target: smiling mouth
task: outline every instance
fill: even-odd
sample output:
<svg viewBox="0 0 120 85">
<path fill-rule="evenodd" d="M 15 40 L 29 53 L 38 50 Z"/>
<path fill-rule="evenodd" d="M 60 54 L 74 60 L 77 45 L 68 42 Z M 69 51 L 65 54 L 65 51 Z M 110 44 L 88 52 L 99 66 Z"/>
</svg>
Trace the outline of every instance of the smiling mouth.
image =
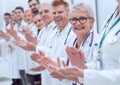
<svg viewBox="0 0 120 85">
<path fill-rule="evenodd" d="M 61 21 L 61 19 L 60 18 L 56 18 L 55 21 Z"/>
<path fill-rule="evenodd" d="M 85 28 L 83 27 L 77 27 L 74 29 L 79 30 L 81 30 Z"/>
</svg>

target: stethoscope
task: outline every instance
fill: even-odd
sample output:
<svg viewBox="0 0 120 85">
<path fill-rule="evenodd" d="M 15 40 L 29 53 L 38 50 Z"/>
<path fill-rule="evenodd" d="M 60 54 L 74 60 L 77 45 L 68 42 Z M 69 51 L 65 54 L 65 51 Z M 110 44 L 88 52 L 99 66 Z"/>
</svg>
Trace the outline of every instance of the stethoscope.
<svg viewBox="0 0 120 85">
<path fill-rule="evenodd" d="M 72 28 L 70 28 L 68 32 L 64 42 L 64 45 L 66 45 L 67 44 L 67 41 L 70 34 L 71 33 L 71 30 Z M 59 31 L 58 31 L 55 33 L 54 37 L 58 34 Z M 49 47 L 52 48 L 53 44 Z M 54 43 L 55 41 L 52 42 Z M 53 39 L 54 40 L 54 39 Z"/>
<path fill-rule="evenodd" d="M 66 45 L 68 38 L 70 34 L 72 28 L 70 28 L 68 32 L 67 36 L 64 42 L 64 45 Z"/>
<path fill-rule="evenodd" d="M 120 29 L 113 35 L 114 36 L 109 39 L 109 43 L 111 43 L 111 44 L 117 41 L 118 37 L 116 36 L 120 33 Z"/>
<path fill-rule="evenodd" d="M 104 24 L 104 28 L 107 28 L 110 23 L 110 22 L 112 19 L 118 8 L 118 6 L 113 13 L 107 21 L 105 25 Z"/>
<path fill-rule="evenodd" d="M 92 31 L 87 34 L 89 35 L 87 35 L 82 43 L 82 45 L 83 47 L 86 41 L 89 37 L 90 35 L 91 37 L 91 39 L 89 45 L 89 53 L 90 51 L 90 47 L 92 46 L 94 37 L 94 32 Z M 77 47 L 77 43 L 76 45 L 77 38 L 76 38 L 73 43 L 73 46 Z M 67 59 L 67 62 L 66 64 L 68 67 L 69 63 L 69 59 Z"/>
<path fill-rule="evenodd" d="M 88 35 L 87 35 L 82 43 L 82 45 L 83 47 L 85 43 L 89 36 L 91 35 L 91 39 L 89 45 L 89 47 L 91 47 L 93 43 L 94 34 L 93 30 L 92 32 L 88 33 Z M 73 46 L 77 46 L 76 42 L 77 40 L 77 38 L 76 38 L 73 43 Z M 69 59 L 67 59 L 67 61 L 66 65 L 68 66 L 69 64 Z M 73 83 L 71 84 L 73 85 L 77 85 L 77 83 L 75 82 Z M 90 50 L 90 49 L 89 48 L 89 50 Z"/>
<path fill-rule="evenodd" d="M 118 17 L 112 25 L 112 26 L 108 28 L 110 29 L 105 29 L 105 30 L 101 39 L 100 43 L 99 48 L 101 48 L 103 42 L 106 36 L 113 27 L 119 22 L 120 22 L 120 17 Z M 110 23 L 113 18 L 113 16 L 115 16 L 116 11 L 117 13 L 118 6 L 116 9 L 110 17 L 106 23 L 104 27 L 105 28 L 107 28 L 108 27 Z M 120 30 L 118 30 L 114 35 L 113 39 L 114 37 L 115 39 L 110 40 L 112 41 L 108 40 L 112 43 L 114 42 L 118 39 L 115 37 L 119 34 Z"/>
<path fill-rule="evenodd" d="M 114 15 L 118 8 L 118 6 L 116 9 L 107 21 L 104 27 L 105 28 L 107 28 L 110 23 L 110 22 L 112 19 Z M 119 33 L 120 31 L 120 30 L 118 30 L 115 34 L 116 37 Z M 113 26 L 112 25 L 112 27 L 113 27 Z"/>
<path fill-rule="evenodd" d="M 103 44 L 103 42 L 105 38 L 109 32 L 120 20 L 120 18 L 118 18 L 118 20 L 117 18 L 111 27 L 110 27 L 108 31 L 105 29 L 105 30 L 99 44 L 98 49 L 98 54 L 97 59 L 100 63 L 101 68 L 100 69 L 104 68 L 103 67 L 102 63 L 102 59 L 101 55 L 102 57 L 102 52 L 101 48 Z M 114 36 L 110 38 L 109 41 L 110 43 L 114 43 L 117 39 L 117 35 L 120 33 L 120 29 L 113 35 Z M 104 27 L 104 28 L 107 28 L 109 25 L 111 21 L 117 10 L 117 8 L 112 15 L 110 17 L 106 23 Z"/>
</svg>

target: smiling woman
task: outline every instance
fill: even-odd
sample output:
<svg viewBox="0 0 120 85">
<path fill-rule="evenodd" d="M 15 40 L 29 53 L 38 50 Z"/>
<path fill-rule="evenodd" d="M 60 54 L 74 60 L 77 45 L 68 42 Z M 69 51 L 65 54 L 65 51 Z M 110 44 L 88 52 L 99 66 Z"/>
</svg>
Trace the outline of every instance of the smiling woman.
<svg viewBox="0 0 120 85">
<path fill-rule="evenodd" d="M 79 4 L 73 7 L 71 11 L 69 16 L 69 20 L 72 26 L 72 30 L 73 30 L 77 37 L 77 45 L 79 48 L 81 44 L 83 39 L 85 39 L 85 38 L 89 33 L 91 30 L 93 26 L 95 18 L 94 20 L 94 14 L 90 6 L 84 3 L 80 3 L 82 4 Z"/>
</svg>

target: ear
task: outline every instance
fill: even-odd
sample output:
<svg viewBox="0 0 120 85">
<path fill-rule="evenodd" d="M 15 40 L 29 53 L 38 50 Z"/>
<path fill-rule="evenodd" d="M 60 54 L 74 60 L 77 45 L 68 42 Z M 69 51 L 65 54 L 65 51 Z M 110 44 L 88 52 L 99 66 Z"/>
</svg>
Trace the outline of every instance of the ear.
<svg viewBox="0 0 120 85">
<path fill-rule="evenodd" d="M 91 18 L 90 21 L 91 26 L 93 26 L 95 19 L 93 18 Z"/>
</svg>

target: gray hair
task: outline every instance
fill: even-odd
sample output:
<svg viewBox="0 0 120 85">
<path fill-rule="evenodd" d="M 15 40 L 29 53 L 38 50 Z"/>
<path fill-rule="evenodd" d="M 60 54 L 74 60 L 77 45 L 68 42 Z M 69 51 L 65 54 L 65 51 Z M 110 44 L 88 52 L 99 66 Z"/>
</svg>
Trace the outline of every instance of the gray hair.
<svg viewBox="0 0 120 85">
<path fill-rule="evenodd" d="M 84 11 L 88 13 L 88 16 L 94 18 L 94 13 L 91 6 L 86 3 L 80 3 L 73 5 L 72 10 L 71 9 L 70 13 L 74 11 L 78 11 L 76 10 L 80 11 Z"/>
<path fill-rule="evenodd" d="M 43 7 L 44 6 L 50 6 L 48 7 L 52 8 L 52 5 L 49 3 L 42 3 L 41 5 L 40 3 L 39 9 Z"/>
</svg>

